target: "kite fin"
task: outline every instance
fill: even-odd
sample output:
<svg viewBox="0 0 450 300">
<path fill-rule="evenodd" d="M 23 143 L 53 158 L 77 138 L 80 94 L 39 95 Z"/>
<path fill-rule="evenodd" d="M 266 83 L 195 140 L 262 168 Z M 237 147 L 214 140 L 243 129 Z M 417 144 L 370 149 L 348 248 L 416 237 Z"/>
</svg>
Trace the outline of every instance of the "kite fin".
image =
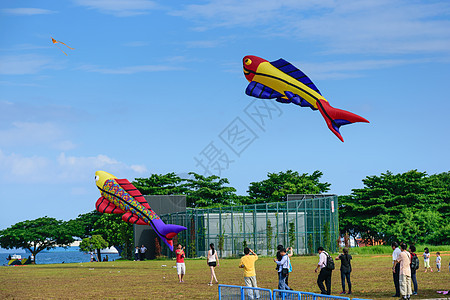
<svg viewBox="0 0 450 300">
<path fill-rule="evenodd" d="M 115 179 L 118 184 L 125 190 L 137 201 L 148 210 L 152 211 L 152 210 L 147 201 L 136 187 L 132 184 L 126 179 Z"/>
<path fill-rule="evenodd" d="M 284 96 L 280 93 L 260 83 L 253 81 L 251 82 L 250 82 L 246 89 L 246 93 L 247 95 L 262 99 L 271 99 L 280 97 Z"/>
<path fill-rule="evenodd" d="M 95 206 L 97 211 L 101 212 L 102 213 L 117 214 L 121 214 L 125 212 L 107 199 L 102 196 L 97 201 Z"/>
<path fill-rule="evenodd" d="M 173 250 L 173 238 L 180 232 L 187 229 L 186 227 L 178 225 L 172 224 L 166 224 L 160 219 L 156 219 L 158 220 L 152 220 L 152 225 L 155 230 L 155 231 L 159 236 L 167 245 L 170 249 L 172 252 Z"/>
<path fill-rule="evenodd" d="M 290 63 L 283 59 L 279 59 L 279 60 L 271 62 L 269 63 L 271 64 L 278 69 L 288 75 L 301 82 L 315 91 L 320 94 L 321 94 L 319 90 L 308 76 L 300 70 Z"/>
<path fill-rule="evenodd" d="M 300 96 L 289 91 L 285 91 L 285 94 L 288 99 L 293 103 L 302 107 L 308 107 L 312 109 L 313 110 L 317 110 L 313 105 L 306 100 L 301 97 Z"/>
<path fill-rule="evenodd" d="M 122 220 L 129 223 L 133 224 L 142 225 L 150 225 L 144 221 L 136 215 L 130 212 L 128 212 L 122 215 Z"/>
<path fill-rule="evenodd" d="M 344 141 L 338 129 L 343 125 L 345 125 L 357 122 L 363 122 L 370 123 L 369 121 L 362 117 L 350 112 L 332 107 L 327 101 L 318 98 L 317 103 L 320 112 L 324 118 L 326 122 L 329 129 L 344 143 Z"/>
</svg>

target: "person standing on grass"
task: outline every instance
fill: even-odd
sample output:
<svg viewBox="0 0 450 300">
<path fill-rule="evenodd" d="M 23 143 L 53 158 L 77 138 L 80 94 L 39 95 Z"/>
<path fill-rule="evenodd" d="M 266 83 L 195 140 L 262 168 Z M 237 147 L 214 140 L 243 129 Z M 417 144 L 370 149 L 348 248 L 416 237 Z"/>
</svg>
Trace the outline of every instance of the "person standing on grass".
<svg viewBox="0 0 450 300">
<path fill-rule="evenodd" d="M 316 274 L 320 268 L 320 272 L 318 276 L 317 282 L 318 286 L 320 289 L 322 294 L 330 295 L 331 293 L 331 284 L 332 270 L 328 269 L 327 266 L 327 257 L 329 256 L 327 252 L 325 252 L 323 247 L 318 247 L 319 258 L 319 262 L 315 270 Z M 323 282 L 325 281 L 325 287 L 323 283 Z"/>
<path fill-rule="evenodd" d="M 395 289 L 395 294 L 391 297 L 400 297 L 400 288 L 399 279 L 400 269 L 400 265 L 395 263 L 398 257 L 398 256 L 401 252 L 401 251 L 398 246 L 398 244 L 397 242 L 393 242 L 391 245 L 391 246 L 393 250 L 392 256 L 393 262 L 393 266 L 395 266 L 395 268 L 393 271 L 393 278 Z"/>
<path fill-rule="evenodd" d="M 280 244 L 280 245 L 277 246 L 277 250 L 276 257 L 278 260 L 279 261 L 281 261 L 282 257 L 281 253 L 280 255 L 280 250 L 284 248 L 284 246 Z M 286 276 L 285 281 L 286 285 L 289 286 L 288 280 L 289 278 L 289 273 L 292 272 L 292 266 L 290 260 L 289 261 L 289 271 Z M 292 247 L 288 247 L 286 250 L 289 258 L 293 256 L 293 251 Z M 277 264 L 276 270 L 278 270 L 279 266 Z M 280 285 L 278 288 L 280 289 Z"/>
<path fill-rule="evenodd" d="M 139 261 L 139 259 L 140 255 L 139 257 L 140 250 L 138 246 L 136 246 L 135 249 L 135 261 Z"/>
<path fill-rule="evenodd" d="M 217 253 L 214 248 L 214 244 L 212 242 L 210 245 L 210 249 L 208 252 L 208 256 L 207 263 L 210 268 L 211 274 L 211 278 L 209 283 L 207 284 L 210 286 L 214 285 L 213 284 L 213 278 L 217 284 L 218 282 L 215 272 L 215 267 L 217 266 L 218 268 L 219 264 L 219 261 Z"/>
<path fill-rule="evenodd" d="M 437 272 L 440 272 L 441 266 L 441 261 L 440 252 L 436 252 L 437 257 L 436 260 L 436 264 Z"/>
<path fill-rule="evenodd" d="M 419 260 L 416 253 L 415 254 L 416 248 L 414 245 L 410 245 L 411 264 L 411 279 L 413 286 L 413 290 L 412 295 L 417 295 L 418 287 L 416 275 L 417 267 L 418 269 L 418 264 Z M 412 261 L 416 261 L 417 262 L 413 265 Z M 415 265 L 416 263 L 417 265 L 417 266 Z"/>
<path fill-rule="evenodd" d="M 283 248 L 279 251 L 282 258 L 280 261 L 276 258 L 274 258 L 274 262 L 277 264 L 278 268 L 279 283 L 278 285 L 279 289 L 284 290 L 293 290 L 287 285 L 285 280 L 289 272 L 290 259 L 286 252 L 286 249 Z"/>
<path fill-rule="evenodd" d="M 351 266 L 351 262 L 352 256 L 348 254 L 349 250 L 346 246 L 343 249 L 343 254 L 341 254 L 335 259 L 341 261 L 341 265 L 340 270 L 341 274 L 342 292 L 339 294 L 346 294 L 345 283 L 345 280 L 347 280 L 348 288 L 348 292 L 347 294 L 352 294 L 352 287 L 350 279 L 350 274 L 352 270 Z"/>
<path fill-rule="evenodd" d="M 140 249 L 140 260 L 143 260 L 141 261 L 145 260 L 145 254 L 147 250 L 147 249 L 143 244 Z"/>
<path fill-rule="evenodd" d="M 427 272 L 428 268 L 430 268 L 431 272 L 433 272 L 432 267 L 430 265 L 430 258 L 431 254 L 429 253 L 429 249 L 426 247 L 424 250 L 424 255 L 423 253 L 424 261 L 424 265 L 425 271 L 423 272 Z"/>
<path fill-rule="evenodd" d="M 407 249 L 407 245 L 403 243 L 401 245 L 401 252 L 398 257 L 394 264 L 393 269 L 394 273 L 397 265 L 400 265 L 400 272 L 399 276 L 400 288 L 400 292 L 403 299 L 409 299 L 412 293 L 411 286 L 411 270 L 410 265 L 411 261 L 411 257 L 409 253 L 406 249 Z"/>
<path fill-rule="evenodd" d="M 247 287 L 253 287 L 257 288 L 257 284 L 255 266 L 255 261 L 259 259 L 258 258 L 257 254 L 247 247 L 245 247 L 244 250 L 244 255 L 241 259 L 239 264 L 239 268 L 243 268 L 244 270 L 244 281 Z M 248 294 L 251 300 L 252 298 L 253 300 L 253 291 L 249 289 Z M 257 298 L 259 298 L 259 291 L 255 291 L 256 297 Z M 249 254 L 251 253 L 252 255 Z"/>
<path fill-rule="evenodd" d="M 178 278 L 180 283 L 184 282 L 183 278 L 185 274 L 185 269 L 186 271 L 184 259 L 185 258 L 185 254 L 184 249 L 186 248 L 181 246 L 183 245 L 179 244 L 177 245 L 176 254 L 176 263 Z"/>
</svg>

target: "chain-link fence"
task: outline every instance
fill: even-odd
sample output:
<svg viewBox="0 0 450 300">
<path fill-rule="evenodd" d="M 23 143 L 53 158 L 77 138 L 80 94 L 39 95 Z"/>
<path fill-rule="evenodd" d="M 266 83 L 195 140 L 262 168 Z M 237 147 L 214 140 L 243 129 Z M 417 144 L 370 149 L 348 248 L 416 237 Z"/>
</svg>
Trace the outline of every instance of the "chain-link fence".
<svg viewBox="0 0 450 300">
<path fill-rule="evenodd" d="M 295 254 L 303 254 L 316 253 L 317 247 L 322 246 L 327 250 L 335 252 L 337 248 L 339 235 L 338 226 L 337 195 L 329 195 L 316 198 L 309 198 L 302 195 L 289 195 L 287 202 L 268 203 L 240 206 L 234 206 L 206 209 L 187 209 L 187 212 L 167 214 L 160 217 L 166 223 L 183 225 L 189 229 L 178 234 L 174 241 L 175 247 L 178 242 L 186 247 L 186 253 L 188 257 L 195 257 L 206 256 L 210 243 L 214 243 L 216 249 L 221 257 L 241 256 L 244 247 L 249 247 L 260 255 L 275 255 L 278 243 L 286 247 L 293 246 Z M 171 257 L 175 255 L 165 246 L 162 254 Z"/>
</svg>

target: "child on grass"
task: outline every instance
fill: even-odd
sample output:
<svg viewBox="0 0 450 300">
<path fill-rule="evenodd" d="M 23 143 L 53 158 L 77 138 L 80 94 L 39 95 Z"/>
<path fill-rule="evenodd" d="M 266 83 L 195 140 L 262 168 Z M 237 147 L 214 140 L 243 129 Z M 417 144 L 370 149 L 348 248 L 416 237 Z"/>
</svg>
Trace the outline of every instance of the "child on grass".
<svg viewBox="0 0 450 300">
<path fill-rule="evenodd" d="M 185 252 L 184 251 L 185 247 L 181 247 L 183 246 L 180 244 L 177 245 L 176 254 L 176 264 L 179 283 L 183 283 L 184 282 L 183 278 L 185 274 L 186 269 L 184 260 L 185 256 Z"/>
<path fill-rule="evenodd" d="M 440 252 L 437 252 L 436 255 L 437 255 L 436 262 L 436 267 L 438 272 L 440 272 L 441 266 L 441 261 Z"/>
<path fill-rule="evenodd" d="M 424 265 L 425 271 L 423 272 L 427 272 L 427 271 L 429 267 L 432 273 L 433 271 L 430 265 L 430 256 L 431 256 L 429 252 L 429 248 L 428 250 L 427 246 L 424 250 L 423 256 L 424 258 Z"/>
</svg>

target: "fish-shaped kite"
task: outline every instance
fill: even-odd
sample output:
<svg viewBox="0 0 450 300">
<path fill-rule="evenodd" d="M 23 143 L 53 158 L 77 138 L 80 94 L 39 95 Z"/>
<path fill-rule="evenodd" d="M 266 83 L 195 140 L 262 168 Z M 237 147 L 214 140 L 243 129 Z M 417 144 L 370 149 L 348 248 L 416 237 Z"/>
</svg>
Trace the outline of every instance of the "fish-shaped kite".
<svg viewBox="0 0 450 300">
<path fill-rule="evenodd" d="M 173 251 L 173 238 L 180 232 L 187 229 L 186 227 L 172 224 L 165 224 L 155 212 L 150 207 L 148 203 L 138 189 L 126 179 L 118 179 L 114 176 L 104 171 L 97 171 L 95 174 L 96 185 L 100 191 L 101 196 L 96 203 L 96 210 L 102 213 L 107 213 L 122 214 L 122 220 L 133 224 L 144 225 L 151 225 L 154 230 L 161 239 L 167 244 L 171 251 Z"/>
<path fill-rule="evenodd" d="M 313 110 L 319 110 L 326 122 L 329 128 L 342 142 L 344 141 L 339 131 L 340 126 L 357 122 L 370 122 L 366 119 L 350 112 L 332 107 L 328 102 L 321 94 L 310 78 L 306 76 L 303 72 L 285 60 L 281 59 L 271 62 L 256 56 L 244 56 L 243 63 L 244 75 L 250 83 L 246 89 L 246 94 L 257 98 L 266 99 L 274 99 L 279 102 L 284 103 L 293 103 L 303 107 L 309 107 Z"/>
<path fill-rule="evenodd" d="M 60 48 L 56 44 L 59 43 L 64 45 L 70 49 L 73 50 L 75 49 L 70 47 L 64 43 L 60 41 L 55 40 L 52 36 L 51 38 L 54 45 L 55 44 L 55 46 L 56 46 L 67 56 L 67 54 Z"/>
</svg>

